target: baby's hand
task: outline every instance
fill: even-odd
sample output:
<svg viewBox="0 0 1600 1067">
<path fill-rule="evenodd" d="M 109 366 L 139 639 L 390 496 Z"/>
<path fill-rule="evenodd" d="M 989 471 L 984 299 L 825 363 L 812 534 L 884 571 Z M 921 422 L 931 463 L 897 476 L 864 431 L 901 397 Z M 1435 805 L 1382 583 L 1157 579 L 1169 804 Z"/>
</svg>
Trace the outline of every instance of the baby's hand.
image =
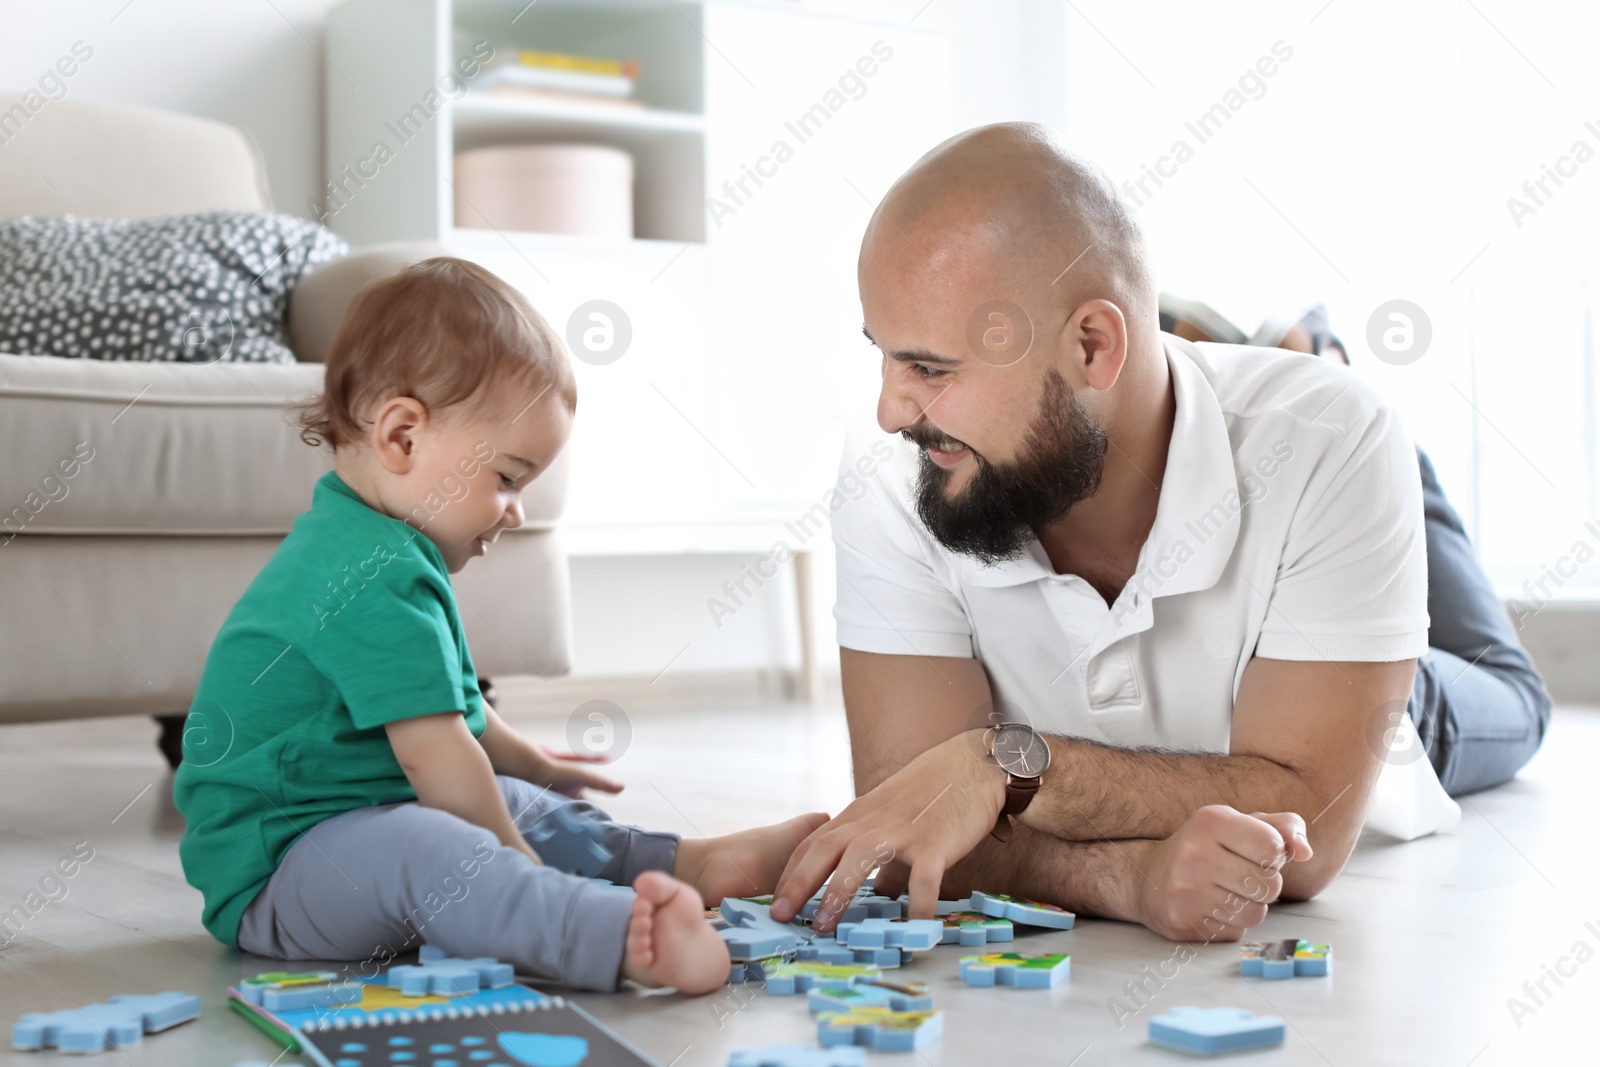
<svg viewBox="0 0 1600 1067">
<path fill-rule="evenodd" d="M 605 755 L 565 752 L 561 752 L 536 743 L 536 777 L 530 775 L 529 780 L 548 787 L 554 792 L 576 799 L 582 799 L 585 789 L 590 788 L 613 794 L 621 792 L 624 788 L 623 784 L 584 766 L 607 763 Z"/>
</svg>

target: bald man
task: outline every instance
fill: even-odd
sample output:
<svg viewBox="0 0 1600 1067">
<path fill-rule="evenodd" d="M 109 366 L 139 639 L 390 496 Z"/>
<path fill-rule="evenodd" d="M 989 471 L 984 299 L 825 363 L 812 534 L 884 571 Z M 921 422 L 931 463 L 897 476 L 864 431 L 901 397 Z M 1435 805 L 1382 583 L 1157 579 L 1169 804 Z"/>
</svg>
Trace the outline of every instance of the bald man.
<svg viewBox="0 0 1600 1067">
<path fill-rule="evenodd" d="M 780 883 L 773 915 L 787 919 L 827 880 L 817 927 L 831 930 L 845 900 L 875 866 L 879 893 L 909 890 L 914 918 L 975 889 L 1021 895 L 1093 915 L 1137 921 L 1174 940 L 1235 940 L 1279 898 L 1308 899 L 1333 881 L 1352 849 L 1427 642 L 1426 569 L 1420 487 L 1413 451 L 1394 413 L 1358 381 L 1314 358 L 1270 350 L 1196 344 L 1159 332 L 1157 301 L 1137 228 L 1106 178 L 1032 124 L 1006 124 L 975 129 L 935 147 L 893 186 L 867 228 L 858 265 L 866 334 L 883 354 L 878 425 L 904 442 L 866 493 L 835 515 L 840 656 L 858 799 L 801 845 Z"/>
</svg>

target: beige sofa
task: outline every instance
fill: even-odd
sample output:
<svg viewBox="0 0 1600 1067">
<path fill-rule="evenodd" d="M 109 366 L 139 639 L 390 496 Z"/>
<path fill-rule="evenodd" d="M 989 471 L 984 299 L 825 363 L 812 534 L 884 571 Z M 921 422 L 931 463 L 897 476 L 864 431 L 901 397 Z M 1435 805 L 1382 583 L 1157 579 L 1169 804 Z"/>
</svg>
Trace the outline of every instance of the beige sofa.
<svg viewBox="0 0 1600 1067">
<path fill-rule="evenodd" d="M 290 423 L 290 407 L 321 389 L 323 355 L 354 291 L 364 282 L 436 250 L 431 246 L 389 246 L 330 264 L 305 278 L 291 296 L 290 325 L 297 366 L 119 363 L 19 354 L 0 355 L 0 723 L 129 714 L 181 715 L 191 700 L 211 641 L 235 601 L 309 503 L 313 484 L 330 466 L 324 454 L 303 444 Z M 260 158 L 243 132 L 215 122 L 144 108 L 63 99 L 43 106 L 0 149 L 0 216 L 79 214 L 93 219 L 271 207 Z M 463 620 L 479 675 L 564 673 L 569 665 L 569 591 L 566 559 L 556 527 L 565 494 L 565 465 L 558 464 L 525 494 L 527 524 L 503 536 L 490 556 L 454 576 Z M 0 115 L 19 99 L 0 95 Z"/>
</svg>

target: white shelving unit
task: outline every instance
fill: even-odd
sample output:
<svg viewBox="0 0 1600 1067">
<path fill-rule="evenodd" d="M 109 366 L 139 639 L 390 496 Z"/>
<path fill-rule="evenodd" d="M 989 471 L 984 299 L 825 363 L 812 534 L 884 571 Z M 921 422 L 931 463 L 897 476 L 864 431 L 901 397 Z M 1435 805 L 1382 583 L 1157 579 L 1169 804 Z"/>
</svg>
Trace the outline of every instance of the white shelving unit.
<svg viewBox="0 0 1600 1067">
<path fill-rule="evenodd" d="M 602 144 L 627 150 L 635 161 L 635 236 L 641 239 L 699 243 L 705 240 L 704 40 L 700 31 L 701 7 L 690 0 L 469 0 L 347 0 L 329 12 L 326 49 L 334 70 L 327 82 L 328 116 L 326 135 L 328 225 L 355 244 L 422 239 L 446 241 L 454 227 L 452 173 L 455 153 L 491 145 L 534 143 Z M 489 48 L 497 55 L 524 48 L 639 61 L 641 71 L 635 96 L 642 108 L 571 99 L 493 94 L 474 87 L 475 77 L 451 81 Z M 390 158 L 378 160 L 380 143 Z"/>
</svg>

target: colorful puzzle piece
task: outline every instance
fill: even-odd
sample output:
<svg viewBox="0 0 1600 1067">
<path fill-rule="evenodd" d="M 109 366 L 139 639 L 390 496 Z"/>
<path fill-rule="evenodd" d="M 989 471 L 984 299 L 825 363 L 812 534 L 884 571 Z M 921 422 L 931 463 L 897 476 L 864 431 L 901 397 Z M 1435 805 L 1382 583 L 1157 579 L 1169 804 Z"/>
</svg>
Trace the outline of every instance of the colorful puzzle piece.
<svg viewBox="0 0 1600 1067">
<path fill-rule="evenodd" d="M 535 851 L 546 865 L 587 878 L 595 877 L 613 858 L 613 854 L 598 841 L 602 826 L 597 810 L 577 802 L 558 806 L 539 818 L 527 834 Z"/>
<path fill-rule="evenodd" d="M 98 1053 L 110 1048 L 122 1048 L 140 1043 L 145 1033 L 155 1033 L 198 1017 L 202 1011 L 200 997 L 171 990 L 153 995 L 129 995 L 113 997 L 107 1002 L 63 1011 L 23 1014 L 12 1029 L 12 1049 L 31 1051 L 53 1046 L 63 1053 Z"/>
<path fill-rule="evenodd" d="M 992 917 L 979 912 L 967 911 L 956 911 L 943 916 L 942 921 L 944 927 L 941 944 L 958 944 L 964 947 L 980 947 L 989 942 L 1009 942 L 1014 940 L 1014 926 L 1010 920 Z"/>
<path fill-rule="evenodd" d="M 818 1020 L 818 1040 L 825 1047 L 844 1045 L 859 1045 L 878 1050 L 909 1050 L 919 1048 L 940 1036 L 942 1029 L 942 1013 L 938 1011 L 913 1011 L 899 1012 L 876 1007 L 858 1009 L 843 1013 L 821 1015 Z"/>
<path fill-rule="evenodd" d="M 365 987 L 360 981 L 342 979 L 336 972 L 268 972 L 241 980 L 237 987 L 242 999 L 274 1013 L 280 1012 L 324 1009 L 362 1001 Z"/>
<path fill-rule="evenodd" d="M 1065 954 L 1049 954 L 992 953 L 983 955 L 962 957 L 959 964 L 960 977 L 970 986 L 1013 986 L 1021 988 L 1054 988 L 1070 977 L 1070 957 Z"/>
<path fill-rule="evenodd" d="M 971 897 L 971 909 L 992 917 L 1010 919 L 1013 923 L 1065 930 L 1073 929 L 1076 914 L 1053 905 L 1004 894 L 988 894 L 975 891 Z"/>
<path fill-rule="evenodd" d="M 896 983 L 880 981 L 861 982 L 848 986 L 813 989 L 808 996 L 808 1006 L 813 1013 L 838 1013 L 849 1012 L 865 1007 L 887 1008 L 893 1011 L 924 1011 L 933 1009 L 933 999 L 924 983 Z"/>
<path fill-rule="evenodd" d="M 866 1051 L 860 1048 L 848 1047 L 822 1049 L 800 1044 L 774 1044 L 763 1048 L 734 1050 L 729 1057 L 728 1067 L 866 1067 Z"/>
<path fill-rule="evenodd" d="M 1240 974 L 1273 979 L 1285 979 L 1296 976 L 1323 976 L 1331 973 L 1332 955 L 1330 946 L 1323 944 L 1313 944 L 1304 940 L 1287 939 L 1276 942 L 1250 942 L 1241 944 Z"/>
<path fill-rule="evenodd" d="M 475 994 L 481 990 L 506 988 L 514 982 L 514 967 L 489 957 L 466 959 L 450 958 L 435 946 L 424 945 L 419 953 L 420 961 L 417 965 L 392 966 L 387 973 L 387 984 L 407 996 L 423 996 L 427 995 L 456 996 Z"/>
<path fill-rule="evenodd" d="M 1180 1051 L 1204 1055 L 1279 1045 L 1285 1038 L 1285 1023 L 1280 1017 L 1254 1016 L 1247 1010 L 1226 1007 L 1202 1009 L 1191 1005 L 1172 1008 L 1167 1014 L 1149 1019 L 1148 1036 L 1152 1044 Z"/>
<path fill-rule="evenodd" d="M 835 942 L 813 942 L 799 946 L 795 951 L 797 959 L 801 961 L 848 965 L 852 964 L 887 969 L 898 968 L 911 957 L 910 951 L 892 947 L 872 949 L 853 949 Z"/>
<path fill-rule="evenodd" d="M 810 938 L 810 931 L 803 926 L 791 923 L 780 923 L 770 917 L 770 905 L 730 897 L 723 899 L 720 909 L 721 920 L 728 925 L 718 931 L 726 943 L 733 961 L 746 961 L 775 957 L 794 951 Z"/>
<path fill-rule="evenodd" d="M 762 965 L 753 965 L 761 968 L 766 982 L 766 991 L 773 995 L 792 995 L 817 989 L 847 987 L 854 984 L 878 979 L 881 975 L 879 968 L 850 964 L 839 965 L 812 961 L 808 962 L 772 962 Z"/>
<path fill-rule="evenodd" d="M 877 949 L 890 947 L 915 951 L 928 950 L 941 943 L 944 929 L 943 921 L 936 919 L 915 920 L 895 918 L 869 918 L 856 923 L 840 923 L 836 930 L 836 940 L 852 949 Z"/>
</svg>

